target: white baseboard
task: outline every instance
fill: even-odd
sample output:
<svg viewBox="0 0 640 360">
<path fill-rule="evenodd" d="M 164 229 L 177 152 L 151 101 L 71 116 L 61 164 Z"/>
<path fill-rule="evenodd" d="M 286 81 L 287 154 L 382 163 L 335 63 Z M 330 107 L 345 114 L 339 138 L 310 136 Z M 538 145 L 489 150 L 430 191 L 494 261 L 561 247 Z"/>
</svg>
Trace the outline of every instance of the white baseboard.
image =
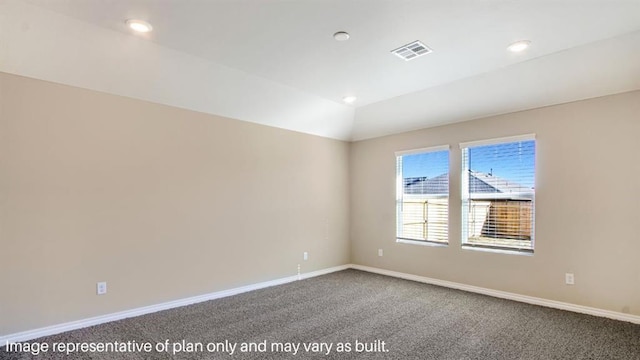
<svg viewBox="0 0 640 360">
<path fill-rule="evenodd" d="M 640 316 L 628 314 L 551 300 L 490 289 L 410 274 L 355 264 L 348 264 L 259 283 L 168 302 L 70 322 L 12 334 L 0 336 L 0 347 L 7 343 L 27 341 L 64 332 L 151 313 L 235 295 L 242 293 L 310 278 L 351 268 L 369 272 L 409 280 L 477 293 L 510 300 L 591 315 L 640 324 Z"/>
<path fill-rule="evenodd" d="M 546 299 L 495 290 L 474 286 L 448 281 L 382 269 L 367 266 L 351 264 L 351 268 L 368 272 L 409 280 L 462 290 L 515 301 L 575 312 L 639 324 L 640 324 L 640 316 L 611 311 L 590 307 Z"/>
<path fill-rule="evenodd" d="M 40 328 L 2 336 L 0 336 L 0 347 L 8 343 L 27 341 L 64 332 L 142 315 L 193 304 L 226 297 L 246 292 L 274 286 L 292 282 L 302 279 L 306 279 L 342 270 L 348 269 L 351 265 L 343 265 L 329 268 L 273 280 L 206 294 L 148 306 L 133 309 L 89 318 Z"/>
</svg>

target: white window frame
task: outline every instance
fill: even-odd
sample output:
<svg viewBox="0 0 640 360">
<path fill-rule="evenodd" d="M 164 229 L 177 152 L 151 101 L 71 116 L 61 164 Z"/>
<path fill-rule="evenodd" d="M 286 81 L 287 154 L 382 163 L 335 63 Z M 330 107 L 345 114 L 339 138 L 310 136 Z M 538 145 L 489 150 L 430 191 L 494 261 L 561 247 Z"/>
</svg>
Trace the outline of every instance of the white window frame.
<svg viewBox="0 0 640 360">
<path fill-rule="evenodd" d="M 493 252 L 510 254 L 533 255 L 535 247 L 535 192 L 530 198 L 532 203 L 531 214 L 531 248 L 506 247 L 500 246 L 468 244 L 469 232 L 468 224 L 469 218 L 469 212 L 468 208 L 469 204 L 469 181 L 467 160 L 465 158 L 465 150 L 474 147 L 503 144 L 516 142 L 531 141 L 535 141 L 535 147 L 534 158 L 537 158 L 537 143 L 535 134 L 520 135 L 459 143 L 461 154 L 461 222 L 462 227 L 461 236 L 461 245 L 463 249 L 467 249 Z M 534 182 L 535 182 L 537 162 L 534 162 Z"/>
<path fill-rule="evenodd" d="M 403 207 L 404 191 L 404 185 L 402 173 L 399 169 L 402 169 L 402 157 L 408 155 L 422 154 L 432 152 L 447 151 L 448 153 L 447 161 L 448 167 L 447 171 L 450 175 L 451 153 L 451 149 L 450 145 L 441 145 L 436 146 L 400 151 L 395 151 L 396 161 L 396 242 L 419 245 L 436 246 L 448 246 L 449 242 L 450 212 L 450 186 L 447 196 L 447 242 L 440 242 L 425 240 L 418 240 L 402 238 L 399 236 L 400 232 L 403 227 L 402 211 Z"/>
</svg>

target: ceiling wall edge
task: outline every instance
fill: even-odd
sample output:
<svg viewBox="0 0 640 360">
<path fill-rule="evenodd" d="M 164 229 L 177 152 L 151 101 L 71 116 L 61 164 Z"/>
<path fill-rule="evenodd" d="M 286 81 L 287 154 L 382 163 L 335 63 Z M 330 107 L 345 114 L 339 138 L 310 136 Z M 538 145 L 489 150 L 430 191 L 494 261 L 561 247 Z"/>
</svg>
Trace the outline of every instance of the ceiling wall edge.
<svg viewBox="0 0 640 360">
<path fill-rule="evenodd" d="M 454 82 L 357 108 L 351 141 L 357 141 L 410 131 L 494 116 L 632 91 L 640 89 L 640 30 L 625 35 L 595 42 L 516 64 L 491 72 L 459 80 Z"/>
<path fill-rule="evenodd" d="M 348 141 L 352 143 L 363 141 L 372 140 L 381 138 L 405 134 L 417 131 L 432 129 L 474 121 L 478 121 L 488 119 L 513 116 L 520 113 L 567 105 L 569 104 L 617 96 L 619 95 L 630 94 L 635 92 L 640 93 L 640 88 L 598 96 L 585 98 L 560 103 L 521 109 L 519 110 L 498 113 L 494 113 L 472 118 L 464 118 L 453 121 L 432 124 L 432 125 L 413 128 L 397 132 L 376 136 L 360 138 L 352 138 Z"/>
<path fill-rule="evenodd" d="M 138 99 L 264 125 L 340 140 L 350 140 L 354 116 L 353 108 L 259 77 L 194 56 L 166 48 L 139 37 L 103 28 L 23 2 L 0 2 L 0 71 L 12 74 Z"/>
</svg>

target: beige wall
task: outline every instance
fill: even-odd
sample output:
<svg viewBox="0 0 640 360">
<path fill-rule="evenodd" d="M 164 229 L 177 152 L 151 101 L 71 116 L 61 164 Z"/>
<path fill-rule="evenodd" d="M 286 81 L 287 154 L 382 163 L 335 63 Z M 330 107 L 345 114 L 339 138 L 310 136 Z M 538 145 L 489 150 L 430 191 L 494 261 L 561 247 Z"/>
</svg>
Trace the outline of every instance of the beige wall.
<svg viewBox="0 0 640 360">
<path fill-rule="evenodd" d="M 192 296 L 295 274 L 299 263 L 304 273 L 350 262 L 522 294 L 640 315 L 640 236 L 637 231 L 640 220 L 640 140 L 640 91 L 346 144 L 342 142 L 11 75 L 0 73 L 0 336 L 31 329 Z M 508 255 L 460 249 L 459 142 L 523 134 L 537 133 L 536 247 L 534 256 Z M 446 144 L 452 146 L 451 179 L 450 244 L 449 248 L 395 244 L 395 151 Z M 95 282 L 108 281 L 109 294 L 95 296 Z M 564 286 L 564 272 L 575 272 L 576 286 Z M 311 253 L 308 262 L 301 261 L 303 250 Z M 384 257 L 377 257 L 377 248 L 384 248 Z"/>
<path fill-rule="evenodd" d="M 0 73 L 0 336 L 31 329 L 297 274 L 297 263 L 306 272 L 349 263 L 348 222 L 348 143 L 332 140 L 16 76 Z M 95 296 L 96 281 L 108 281 L 108 295 Z M 309 251 L 309 261 L 302 261 L 302 251 Z"/>
<path fill-rule="evenodd" d="M 352 262 L 359 264 L 532 296 L 640 315 L 640 91 L 623 94 L 416 131 L 352 143 L 350 157 Z M 536 233 L 535 254 L 531 256 L 502 254 L 461 249 L 460 171 L 461 167 L 459 143 L 529 133 L 537 133 Z M 395 243 L 395 151 L 427 147 L 446 144 L 451 145 L 450 182 L 451 199 L 450 224 L 450 246 L 434 247 Z M 564 285 L 565 272 L 574 272 L 576 285 Z M 384 257 L 377 257 L 377 248 L 384 248 Z"/>
</svg>

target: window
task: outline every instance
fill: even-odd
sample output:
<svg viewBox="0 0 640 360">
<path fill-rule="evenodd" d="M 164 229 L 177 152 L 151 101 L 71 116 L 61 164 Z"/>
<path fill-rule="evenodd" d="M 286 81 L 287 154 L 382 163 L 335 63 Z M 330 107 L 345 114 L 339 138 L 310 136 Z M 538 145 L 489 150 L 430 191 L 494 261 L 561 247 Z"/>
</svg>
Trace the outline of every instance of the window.
<svg viewBox="0 0 640 360">
<path fill-rule="evenodd" d="M 535 140 L 533 135 L 522 136 L 461 144 L 462 155 L 462 240 L 463 247 L 475 247 L 528 252 L 533 252 L 534 246 L 535 167 Z"/>
<path fill-rule="evenodd" d="M 441 146 L 432 148 L 396 153 L 397 171 L 396 183 L 397 189 L 396 203 L 397 215 L 397 241 L 415 241 L 433 243 L 448 244 L 449 169 L 449 146 Z"/>
</svg>

